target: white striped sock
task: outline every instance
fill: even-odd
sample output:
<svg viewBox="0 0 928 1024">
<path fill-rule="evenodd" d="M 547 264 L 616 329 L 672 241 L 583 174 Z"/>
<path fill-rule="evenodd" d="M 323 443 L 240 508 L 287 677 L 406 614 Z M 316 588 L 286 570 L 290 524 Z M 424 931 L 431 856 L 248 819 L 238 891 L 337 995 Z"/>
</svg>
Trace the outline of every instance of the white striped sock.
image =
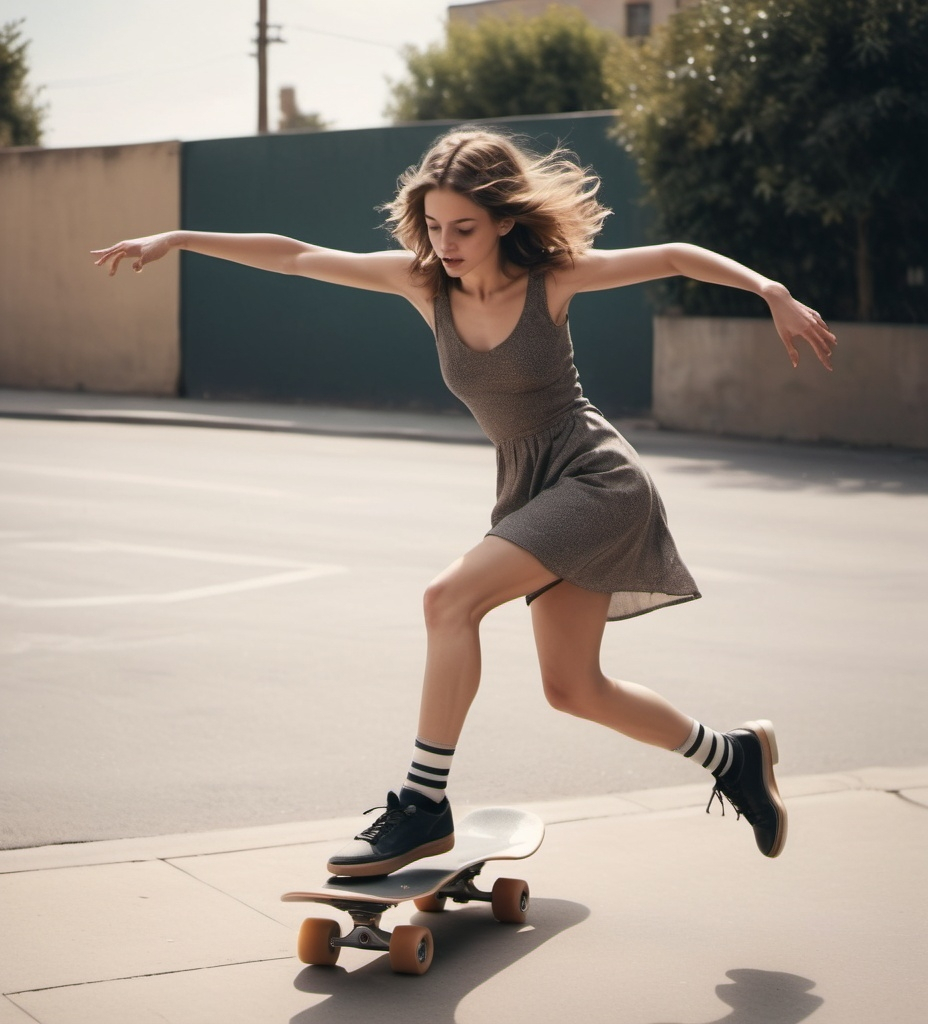
<svg viewBox="0 0 928 1024">
<path fill-rule="evenodd" d="M 700 764 L 718 778 L 724 776 L 732 766 L 734 753 L 733 743 L 726 735 L 716 732 L 695 721 L 689 737 L 676 751 Z"/>
<path fill-rule="evenodd" d="M 454 748 L 446 748 L 427 743 L 417 738 L 412 762 L 404 784 L 404 788 L 411 789 L 428 797 L 438 803 L 444 798 L 452 759 L 455 752 Z"/>
</svg>

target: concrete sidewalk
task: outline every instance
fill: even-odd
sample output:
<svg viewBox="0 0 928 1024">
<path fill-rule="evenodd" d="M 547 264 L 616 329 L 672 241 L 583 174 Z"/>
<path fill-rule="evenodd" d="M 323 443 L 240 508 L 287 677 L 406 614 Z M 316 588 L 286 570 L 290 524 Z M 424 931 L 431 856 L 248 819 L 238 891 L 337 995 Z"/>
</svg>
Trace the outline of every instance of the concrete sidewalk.
<svg viewBox="0 0 928 1024">
<path fill-rule="evenodd" d="M 781 779 L 790 814 L 790 837 L 783 856 L 770 862 L 757 853 L 749 826 L 732 814 L 705 816 L 706 784 L 531 806 L 548 822 L 546 841 L 526 862 L 488 865 L 488 879 L 507 874 L 528 879 L 534 896 L 526 926 L 498 925 L 485 906 L 474 904 L 427 916 L 406 904 L 384 916 L 387 929 L 411 920 L 431 927 L 437 948 L 431 972 L 420 978 L 392 975 L 387 955 L 344 950 L 337 967 L 303 967 L 294 955 L 296 932 L 307 911 L 349 920 L 336 911 L 278 902 L 281 892 L 321 881 L 326 856 L 358 825 L 354 818 L 229 832 L 1 851 L 0 1024 L 155 1024 L 254 1024 L 259 1021 L 332 1022 L 590 1022 L 773 1024 L 921 1024 L 928 992 L 924 966 L 928 927 L 925 855 L 928 845 L 928 766 Z"/>
</svg>

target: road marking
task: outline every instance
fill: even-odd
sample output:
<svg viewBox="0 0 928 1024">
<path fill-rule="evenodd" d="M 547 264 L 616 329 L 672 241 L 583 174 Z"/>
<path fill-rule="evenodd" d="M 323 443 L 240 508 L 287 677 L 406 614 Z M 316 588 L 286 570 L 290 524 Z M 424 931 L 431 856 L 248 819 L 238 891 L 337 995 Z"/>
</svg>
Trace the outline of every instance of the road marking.
<svg viewBox="0 0 928 1024">
<path fill-rule="evenodd" d="M 242 485 L 224 484 L 175 478 L 113 472 L 98 470 L 84 470 L 61 466 L 42 466 L 5 462 L 0 462 L 0 471 L 23 473 L 33 475 L 86 481 L 119 483 L 158 487 L 166 487 L 199 491 L 269 497 L 289 497 L 289 492 L 278 489 L 254 487 Z"/>
<path fill-rule="evenodd" d="M 155 557 L 245 566 L 304 570 L 314 565 L 296 560 L 243 555 L 237 553 L 219 552 L 192 549 L 133 544 L 110 541 L 89 540 L 85 541 L 30 541 L 20 542 L 17 547 L 35 550 L 82 554 L 98 554 L 115 553 L 149 555 Z"/>
<path fill-rule="evenodd" d="M 154 594 L 107 595 L 85 597 L 36 599 L 14 597 L 0 593 L 0 605 L 25 609 L 78 608 L 148 604 L 172 604 L 295 583 L 348 571 L 344 567 L 330 566 L 313 566 L 303 570 L 252 578 L 235 582 Z"/>
<path fill-rule="evenodd" d="M 283 570 L 235 581 L 154 593 L 145 592 L 116 595 L 110 594 L 52 598 L 29 598 L 0 593 L 0 606 L 30 609 L 89 608 L 147 604 L 164 605 L 204 599 L 298 583 L 346 572 L 346 566 L 309 563 L 274 558 L 190 549 L 91 540 L 87 541 L 24 541 L 11 546 L 34 551 L 86 555 L 129 554 L 224 565 Z"/>
</svg>

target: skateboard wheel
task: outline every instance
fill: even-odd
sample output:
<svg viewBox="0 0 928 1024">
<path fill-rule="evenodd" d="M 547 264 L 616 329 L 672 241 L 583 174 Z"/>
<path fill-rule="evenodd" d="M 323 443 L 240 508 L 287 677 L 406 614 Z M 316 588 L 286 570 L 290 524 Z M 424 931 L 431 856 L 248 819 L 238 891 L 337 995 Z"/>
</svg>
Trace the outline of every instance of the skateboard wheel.
<svg viewBox="0 0 928 1024">
<path fill-rule="evenodd" d="M 298 945 L 298 957 L 304 964 L 335 966 L 342 948 L 333 942 L 340 937 L 340 928 L 337 922 L 329 919 L 309 918 L 304 921 L 299 932 Z"/>
<path fill-rule="evenodd" d="M 507 878 L 500 878 L 493 884 L 491 905 L 494 916 L 498 922 L 520 924 L 525 922 L 530 899 L 529 886 L 525 881 Z"/>
<path fill-rule="evenodd" d="M 420 975 L 427 972 L 433 960 L 434 946 L 431 932 L 427 928 L 415 926 L 398 926 L 391 934 L 389 952 L 391 966 L 394 973 Z"/>
<path fill-rule="evenodd" d="M 420 912 L 435 913 L 443 911 L 446 903 L 446 898 L 435 894 L 415 899 L 414 903 L 416 907 Z"/>
</svg>

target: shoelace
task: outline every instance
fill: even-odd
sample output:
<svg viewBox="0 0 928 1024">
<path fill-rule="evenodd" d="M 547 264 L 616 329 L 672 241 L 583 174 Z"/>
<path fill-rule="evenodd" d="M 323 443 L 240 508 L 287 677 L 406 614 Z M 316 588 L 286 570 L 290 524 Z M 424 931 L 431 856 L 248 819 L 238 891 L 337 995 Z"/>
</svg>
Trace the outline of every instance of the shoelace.
<svg viewBox="0 0 928 1024">
<path fill-rule="evenodd" d="M 722 810 L 722 816 L 725 816 L 725 800 L 728 800 L 729 804 L 736 810 L 736 821 L 739 820 L 743 813 L 738 806 L 727 793 L 722 790 L 718 780 L 715 785 L 710 796 L 709 801 L 706 807 L 706 813 L 709 814 L 714 800 L 717 798 Z M 743 815 L 747 818 L 747 814 Z"/>
<path fill-rule="evenodd" d="M 416 809 L 414 805 L 403 808 L 384 808 L 385 813 L 379 816 L 372 825 L 358 834 L 355 838 L 359 840 L 363 840 L 374 843 L 387 834 L 401 822 L 407 816 L 414 813 Z M 368 814 L 375 810 L 381 809 L 381 807 L 373 807 L 363 813 Z"/>
</svg>

